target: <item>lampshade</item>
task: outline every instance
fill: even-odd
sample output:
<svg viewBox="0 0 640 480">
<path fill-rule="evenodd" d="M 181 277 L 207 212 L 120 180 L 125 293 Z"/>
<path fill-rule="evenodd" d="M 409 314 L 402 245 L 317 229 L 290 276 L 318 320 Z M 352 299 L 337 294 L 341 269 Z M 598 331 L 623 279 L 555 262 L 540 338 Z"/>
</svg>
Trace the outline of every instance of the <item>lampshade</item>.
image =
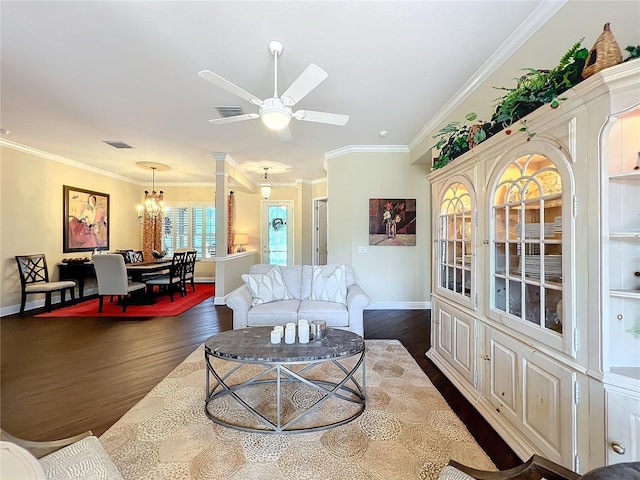
<svg viewBox="0 0 640 480">
<path fill-rule="evenodd" d="M 261 193 L 264 199 L 269 199 L 271 192 L 272 185 L 268 183 L 262 183 L 264 184 L 260 184 Z"/>
<path fill-rule="evenodd" d="M 243 247 L 248 243 L 249 239 L 249 238 L 248 234 L 240 233 L 235 233 L 234 238 L 234 243 L 239 246 L 238 247 L 236 251 L 236 252 L 241 253 L 239 252 L 244 252 L 247 250 Z"/>
<path fill-rule="evenodd" d="M 236 246 L 237 245 L 244 245 L 248 244 L 249 240 L 249 238 L 248 234 L 244 233 L 236 233 L 234 237 Z"/>
</svg>

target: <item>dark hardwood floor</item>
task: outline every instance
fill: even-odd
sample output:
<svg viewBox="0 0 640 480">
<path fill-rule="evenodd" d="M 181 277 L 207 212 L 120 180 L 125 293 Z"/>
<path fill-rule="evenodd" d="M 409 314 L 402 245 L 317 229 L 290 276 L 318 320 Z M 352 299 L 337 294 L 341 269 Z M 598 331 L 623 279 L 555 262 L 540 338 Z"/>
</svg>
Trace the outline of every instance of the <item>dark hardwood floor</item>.
<svg viewBox="0 0 640 480">
<path fill-rule="evenodd" d="M 13 435 L 30 440 L 50 440 L 73 435 L 88 430 L 99 436 L 103 433 L 205 340 L 211 335 L 231 328 L 232 311 L 225 306 L 214 306 L 212 301 L 206 301 L 177 317 L 123 318 L 34 318 L 35 311 L 0 318 L 0 426 Z M 402 342 L 499 469 L 510 468 L 522 462 L 478 413 L 424 354 L 430 346 L 430 310 L 371 310 L 364 313 L 365 339 L 397 339 Z"/>
</svg>

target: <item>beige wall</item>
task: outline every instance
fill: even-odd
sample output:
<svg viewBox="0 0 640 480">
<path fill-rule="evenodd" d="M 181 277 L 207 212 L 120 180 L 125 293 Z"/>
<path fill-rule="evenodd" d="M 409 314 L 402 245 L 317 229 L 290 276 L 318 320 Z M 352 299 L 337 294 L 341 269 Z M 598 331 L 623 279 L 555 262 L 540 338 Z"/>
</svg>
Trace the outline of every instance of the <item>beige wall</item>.
<svg viewBox="0 0 640 480">
<path fill-rule="evenodd" d="M 134 205 L 140 202 L 140 187 L 128 182 L 7 148 L 0 148 L 1 189 L 0 196 L 0 257 L 2 264 L 0 309 L 20 304 L 20 284 L 14 255 L 41 253 L 46 255 L 50 277 L 54 279 L 59 278 L 56 263 L 64 258 L 89 256 L 92 252 L 63 253 L 62 227 L 63 223 L 63 184 L 110 194 L 110 248 L 133 248 L 141 246 L 141 227 L 137 222 Z M 38 296 L 28 296 L 27 302 L 34 301 Z"/>
<path fill-rule="evenodd" d="M 428 173 L 429 167 L 410 165 L 408 153 L 350 153 L 328 160 L 328 208 L 329 226 L 328 237 L 329 263 L 342 263 L 354 265 L 357 281 L 370 296 L 371 304 L 368 308 L 424 308 L 430 300 L 431 253 L 430 202 L 430 190 L 425 178 Z M 417 202 L 417 246 L 369 246 L 369 198 L 415 198 Z M 358 253 L 358 247 L 364 247 L 367 253 Z"/>
</svg>

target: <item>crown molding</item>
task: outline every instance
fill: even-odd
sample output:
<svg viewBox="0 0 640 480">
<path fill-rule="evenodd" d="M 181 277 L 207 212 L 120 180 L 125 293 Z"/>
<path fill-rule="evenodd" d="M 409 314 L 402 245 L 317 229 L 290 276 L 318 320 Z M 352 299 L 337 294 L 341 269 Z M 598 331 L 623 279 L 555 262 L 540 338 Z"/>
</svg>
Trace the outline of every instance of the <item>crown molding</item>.
<svg viewBox="0 0 640 480">
<path fill-rule="evenodd" d="M 327 181 L 327 179 L 328 178 L 324 177 L 319 179 L 309 180 L 301 178 L 296 178 L 295 181 L 296 185 L 302 184 L 309 185 L 315 185 L 328 182 Z"/>
<path fill-rule="evenodd" d="M 141 186 L 146 184 L 138 182 L 126 177 L 95 167 L 54 154 L 8 140 L 0 139 L 0 146 L 10 148 L 17 151 L 59 163 L 71 166 L 80 169 L 112 178 Z"/>
<path fill-rule="evenodd" d="M 543 1 L 505 41 L 488 60 L 484 62 L 474 74 L 463 86 L 436 114 L 409 143 L 409 149 L 412 150 L 417 146 L 436 128 L 466 99 L 493 73 L 556 13 L 568 0 L 560 0 L 558 1 Z"/>
<path fill-rule="evenodd" d="M 408 145 L 350 145 L 334 150 L 325 153 L 325 160 L 353 153 L 409 153 L 410 151 Z"/>
</svg>

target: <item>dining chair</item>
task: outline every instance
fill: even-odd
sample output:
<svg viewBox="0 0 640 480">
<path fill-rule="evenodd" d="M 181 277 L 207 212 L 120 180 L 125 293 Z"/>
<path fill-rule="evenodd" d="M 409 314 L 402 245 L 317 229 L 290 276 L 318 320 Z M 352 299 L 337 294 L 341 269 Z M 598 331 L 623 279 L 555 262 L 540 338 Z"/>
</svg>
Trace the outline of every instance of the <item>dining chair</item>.
<svg viewBox="0 0 640 480">
<path fill-rule="evenodd" d="M 127 276 L 127 272 L 123 255 L 117 253 L 111 254 L 93 255 L 93 261 L 98 285 L 99 305 L 98 312 L 101 313 L 103 308 L 103 300 L 105 296 L 119 296 L 122 307 L 122 313 L 126 312 L 128 298 L 130 293 L 140 290 L 144 290 L 145 284 L 141 282 L 130 282 Z"/>
<path fill-rule="evenodd" d="M 132 263 L 132 252 L 134 251 L 129 249 L 125 250 L 121 249 L 117 249 L 116 248 L 115 253 L 120 255 L 123 257 L 125 264 Z"/>
<path fill-rule="evenodd" d="M 182 290 L 182 272 L 185 264 L 186 252 L 176 252 L 173 256 L 171 265 L 169 267 L 169 272 L 165 274 L 157 275 L 145 280 L 144 281 L 147 286 L 147 291 L 149 295 L 152 295 L 154 286 L 158 286 L 161 290 L 165 288 L 169 290 L 170 300 L 172 303 L 174 300 L 174 291 L 180 291 L 181 296 L 185 296 Z"/>
<path fill-rule="evenodd" d="M 77 284 L 72 280 L 49 281 L 48 269 L 45 254 L 36 254 L 32 255 L 25 255 L 15 256 L 18 266 L 18 270 L 20 275 L 21 287 L 22 292 L 20 314 L 24 313 L 27 294 L 45 294 L 45 311 L 51 312 L 52 292 L 60 291 L 62 305 L 65 301 L 65 291 L 68 289 L 70 293 L 71 302 L 75 304 L 75 294 L 74 290 Z"/>
<path fill-rule="evenodd" d="M 144 258 L 142 250 L 130 250 L 129 252 L 130 262 L 133 263 L 137 263 L 144 262 Z"/>
<path fill-rule="evenodd" d="M 186 296 L 187 292 L 187 283 L 190 283 L 192 291 L 195 292 L 195 265 L 197 257 L 197 251 L 192 250 L 186 252 L 184 264 L 184 268 L 182 270 L 182 274 L 181 289 Z"/>
</svg>

